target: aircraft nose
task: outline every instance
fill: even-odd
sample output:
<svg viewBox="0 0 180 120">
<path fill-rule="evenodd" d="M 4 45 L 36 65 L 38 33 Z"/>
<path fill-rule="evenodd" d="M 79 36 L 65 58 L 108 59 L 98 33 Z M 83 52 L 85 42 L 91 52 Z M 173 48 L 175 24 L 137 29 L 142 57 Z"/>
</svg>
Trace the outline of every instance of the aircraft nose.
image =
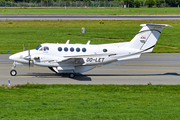
<svg viewBox="0 0 180 120">
<path fill-rule="evenodd" d="M 10 56 L 9 57 L 10 60 L 14 60 L 14 61 L 19 58 L 18 57 L 16 54 L 14 54 Z"/>
</svg>

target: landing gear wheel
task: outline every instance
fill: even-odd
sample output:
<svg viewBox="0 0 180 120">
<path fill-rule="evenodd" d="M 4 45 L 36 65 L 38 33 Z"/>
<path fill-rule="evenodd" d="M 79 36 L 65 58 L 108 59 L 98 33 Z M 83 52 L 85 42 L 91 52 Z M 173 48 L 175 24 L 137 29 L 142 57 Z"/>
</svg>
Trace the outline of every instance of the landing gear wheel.
<svg viewBox="0 0 180 120">
<path fill-rule="evenodd" d="M 16 76 L 17 72 L 16 70 L 11 70 L 10 73 L 11 76 Z"/>
<path fill-rule="evenodd" d="M 75 77 L 75 73 L 70 73 L 69 76 L 70 78 L 74 78 Z"/>
</svg>

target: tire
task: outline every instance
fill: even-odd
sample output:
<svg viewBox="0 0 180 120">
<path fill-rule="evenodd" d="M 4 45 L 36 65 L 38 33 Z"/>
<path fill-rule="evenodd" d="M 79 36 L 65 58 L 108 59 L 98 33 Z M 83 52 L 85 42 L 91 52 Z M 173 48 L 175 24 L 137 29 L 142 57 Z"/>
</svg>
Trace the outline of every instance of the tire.
<svg viewBox="0 0 180 120">
<path fill-rule="evenodd" d="M 74 78 L 75 76 L 75 74 L 74 73 L 70 73 L 69 76 L 70 78 Z"/>
<path fill-rule="evenodd" d="M 11 76 L 16 76 L 17 72 L 16 70 L 11 70 L 10 73 Z"/>
</svg>

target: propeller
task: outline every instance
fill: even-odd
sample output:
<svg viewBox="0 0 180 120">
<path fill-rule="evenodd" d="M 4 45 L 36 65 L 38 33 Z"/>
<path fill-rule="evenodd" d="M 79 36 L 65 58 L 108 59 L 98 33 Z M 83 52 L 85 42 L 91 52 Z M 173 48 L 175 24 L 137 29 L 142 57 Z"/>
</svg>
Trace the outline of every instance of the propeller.
<svg viewBox="0 0 180 120">
<path fill-rule="evenodd" d="M 30 44 L 28 44 L 28 50 L 29 62 L 29 70 L 30 68 L 30 63 L 31 59 L 30 52 Z"/>
<path fill-rule="evenodd" d="M 23 51 L 25 51 L 25 48 L 23 43 Z"/>
<path fill-rule="evenodd" d="M 30 68 L 31 57 L 30 50 L 30 44 L 28 44 L 28 56 L 24 57 L 25 60 L 28 60 L 29 70 Z"/>
</svg>

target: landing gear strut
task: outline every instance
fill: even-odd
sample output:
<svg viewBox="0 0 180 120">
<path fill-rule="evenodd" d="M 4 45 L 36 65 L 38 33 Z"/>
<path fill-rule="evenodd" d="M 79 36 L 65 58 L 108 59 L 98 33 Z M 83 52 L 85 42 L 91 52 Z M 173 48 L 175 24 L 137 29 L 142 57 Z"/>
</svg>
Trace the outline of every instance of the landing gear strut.
<svg viewBox="0 0 180 120">
<path fill-rule="evenodd" d="M 15 60 L 12 67 L 12 71 L 11 69 L 10 74 L 12 76 L 16 76 L 17 75 L 17 71 L 15 69 L 16 65 Z"/>
</svg>

